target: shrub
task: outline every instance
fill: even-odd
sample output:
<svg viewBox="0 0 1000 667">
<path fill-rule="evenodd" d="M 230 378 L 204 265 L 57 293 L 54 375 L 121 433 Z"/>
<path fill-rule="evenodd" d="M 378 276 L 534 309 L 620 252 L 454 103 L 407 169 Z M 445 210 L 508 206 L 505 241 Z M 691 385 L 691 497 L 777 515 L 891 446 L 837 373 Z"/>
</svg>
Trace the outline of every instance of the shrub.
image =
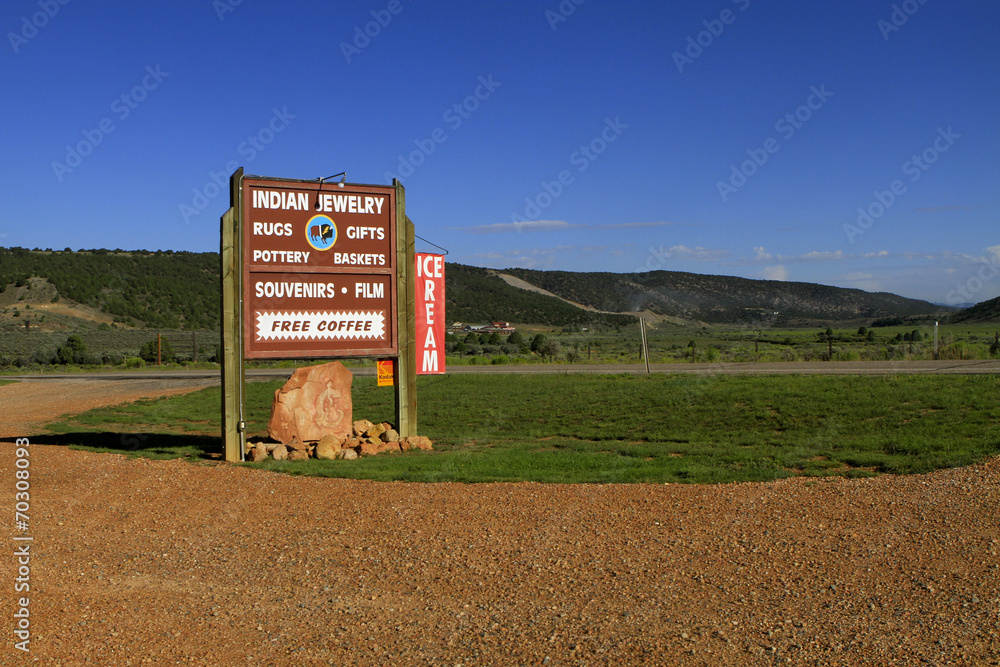
<svg viewBox="0 0 1000 667">
<path fill-rule="evenodd" d="M 21 364 L 19 365 L 28 365 L 31 363 L 46 365 L 51 365 L 58 362 L 59 358 L 55 350 L 49 349 L 40 349 L 35 351 L 31 357 L 27 359 L 27 363 Z"/>
<path fill-rule="evenodd" d="M 58 362 L 65 365 L 74 363 L 81 364 L 88 362 L 87 348 L 81 337 L 77 333 L 69 336 L 64 344 L 57 349 L 56 354 L 58 358 Z"/>
<path fill-rule="evenodd" d="M 152 363 L 157 361 L 157 340 L 153 339 L 145 344 L 139 351 L 139 355 L 144 361 Z M 161 337 L 160 352 L 160 359 L 162 363 L 170 363 L 175 361 L 176 357 L 173 351 L 172 346 L 166 337 Z"/>
</svg>

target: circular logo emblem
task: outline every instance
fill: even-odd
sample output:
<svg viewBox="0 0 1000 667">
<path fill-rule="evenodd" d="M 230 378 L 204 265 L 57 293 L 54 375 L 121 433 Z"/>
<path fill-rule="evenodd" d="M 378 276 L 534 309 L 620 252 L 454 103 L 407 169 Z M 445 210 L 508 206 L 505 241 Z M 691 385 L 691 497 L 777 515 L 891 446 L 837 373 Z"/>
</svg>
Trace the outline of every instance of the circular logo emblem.
<svg viewBox="0 0 1000 667">
<path fill-rule="evenodd" d="M 338 233 L 336 225 L 330 217 L 321 214 L 311 217 L 305 228 L 306 238 L 310 246 L 319 251 L 325 251 L 331 248 L 336 242 Z"/>
</svg>

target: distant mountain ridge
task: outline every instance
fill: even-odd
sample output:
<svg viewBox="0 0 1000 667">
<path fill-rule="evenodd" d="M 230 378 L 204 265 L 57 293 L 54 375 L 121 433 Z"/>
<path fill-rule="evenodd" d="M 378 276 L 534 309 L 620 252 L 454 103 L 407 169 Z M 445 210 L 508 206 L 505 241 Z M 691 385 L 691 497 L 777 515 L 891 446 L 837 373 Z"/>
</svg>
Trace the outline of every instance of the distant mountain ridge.
<svg viewBox="0 0 1000 667">
<path fill-rule="evenodd" d="M 979 303 L 954 314 L 949 320 L 954 323 L 963 322 L 993 322 L 1000 321 L 1000 296 L 980 303 Z"/>
<path fill-rule="evenodd" d="M 628 325 L 641 311 L 671 322 L 747 324 L 809 324 L 813 321 L 874 320 L 940 317 L 957 310 L 887 293 L 874 293 L 809 283 L 772 281 L 665 271 L 631 274 L 566 272 L 518 269 L 495 270 L 450 263 L 446 267 L 446 317 L 449 322 L 485 323 L 495 321 L 554 326 Z M 50 285 L 44 299 L 55 304 L 82 303 L 122 325 L 143 327 L 215 329 L 219 322 L 219 253 L 159 252 L 110 250 L 60 251 L 0 247 L 0 301 L 7 304 L 0 324 L 13 326 L 25 320 L 16 313 L 16 306 L 33 285 L 32 278 L 46 279 Z M 968 318 L 1000 319 L 1000 300 L 995 299 L 971 308 Z M 498 273 L 508 274 L 518 280 L 504 281 Z"/>
<path fill-rule="evenodd" d="M 846 320 L 930 316 L 953 312 L 953 308 L 941 307 L 926 301 L 911 299 L 888 293 L 872 293 L 857 289 L 841 288 L 810 283 L 774 281 L 667 271 L 625 274 L 607 273 L 581 273 L 505 268 L 504 272 L 565 299 L 606 312 L 629 312 L 645 310 L 661 315 L 709 323 L 740 323 L 766 319 L 786 321 L 805 320 Z"/>
</svg>

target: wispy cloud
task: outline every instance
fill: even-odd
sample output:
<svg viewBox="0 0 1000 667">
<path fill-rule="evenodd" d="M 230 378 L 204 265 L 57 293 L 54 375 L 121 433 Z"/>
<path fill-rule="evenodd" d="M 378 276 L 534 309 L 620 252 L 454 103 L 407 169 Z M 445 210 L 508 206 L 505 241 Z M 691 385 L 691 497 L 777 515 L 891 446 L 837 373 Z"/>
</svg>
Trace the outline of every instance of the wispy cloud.
<svg viewBox="0 0 1000 667">
<path fill-rule="evenodd" d="M 730 266 L 743 266 L 776 262 L 786 263 L 838 261 L 855 258 L 857 256 L 845 254 L 841 251 L 813 251 L 799 255 L 789 255 L 773 254 L 769 252 L 762 246 L 753 247 L 754 256 L 735 260 L 726 264 Z"/>
<path fill-rule="evenodd" d="M 692 248 L 682 245 L 676 245 L 671 247 L 666 251 L 665 255 L 672 259 L 698 261 L 717 261 L 723 259 L 729 255 L 729 251 L 721 249 L 708 249 L 698 246 Z"/>
<path fill-rule="evenodd" d="M 779 262 L 783 264 L 794 263 L 809 263 L 832 262 L 861 259 L 880 259 L 892 257 L 898 257 L 908 259 L 914 259 L 918 258 L 931 259 L 929 255 L 920 255 L 905 253 L 892 254 L 885 250 L 866 253 L 858 255 L 845 253 L 841 250 L 833 251 L 812 251 L 797 255 L 786 255 L 769 253 L 763 246 L 757 246 L 753 248 L 754 256 L 733 260 L 725 265 L 730 266 L 744 266 Z"/>
<path fill-rule="evenodd" d="M 978 255 L 948 251 L 925 253 L 889 253 L 885 251 L 859 256 L 865 260 L 875 259 L 880 261 L 866 263 L 862 268 L 834 277 L 831 284 L 857 288 L 872 292 L 887 292 L 926 299 L 938 303 L 955 303 L 953 296 L 958 287 L 979 286 L 979 290 L 969 300 L 981 300 L 990 298 L 1000 293 L 1000 282 L 992 278 L 1000 272 L 1000 245 L 984 247 L 984 253 Z"/>
<path fill-rule="evenodd" d="M 634 222 L 599 224 L 590 224 L 572 223 L 562 220 L 537 220 L 506 223 L 500 223 L 463 227 L 452 227 L 451 229 L 467 233 L 478 234 L 518 233 L 532 231 L 551 231 L 578 230 L 582 229 L 597 230 L 636 229 L 670 226 L 685 224 L 664 221 L 650 222 Z"/>
<path fill-rule="evenodd" d="M 468 261 L 496 268 L 505 268 L 513 266 L 524 268 L 549 268 L 557 266 L 563 268 L 568 264 L 580 264 L 568 270 L 581 271 L 591 270 L 592 257 L 620 256 L 634 253 L 634 247 L 624 244 L 614 245 L 561 245 L 543 248 L 534 247 L 469 254 L 457 259 L 464 261 Z"/>
<path fill-rule="evenodd" d="M 502 223 L 465 227 L 457 227 L 453 229 L 475 234 L 489 234 L 517 232 L 563 230 L 581 227 L 581 225 L 574 225 L 562 220 L 537 220 L 520 222 Z"/>
<path fill-rule="evenodd" d="M 812 251 L 794 259 L 797 261 L 811 262 L 816 261 L 831 261 L 842 260 L 847 258 L 842 251 L 839 250 L 834 252 L 824 251 Z"/>
<path fill-rule="evenodd" d="M 615 223 L 595 225 L 581 225 L 584 227 L 590 229 L 604 230 L 611 229 L 644 228 L 683 225 L 688 223 L 664 222 L 628 222 L 624 223 Z"/>
</svg>

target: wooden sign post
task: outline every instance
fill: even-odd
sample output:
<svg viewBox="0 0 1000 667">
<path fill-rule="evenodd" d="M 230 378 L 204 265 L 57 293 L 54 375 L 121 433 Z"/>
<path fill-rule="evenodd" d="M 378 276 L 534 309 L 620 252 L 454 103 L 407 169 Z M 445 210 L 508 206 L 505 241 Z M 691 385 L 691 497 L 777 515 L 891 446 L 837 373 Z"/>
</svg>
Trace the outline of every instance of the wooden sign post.
<svg viewBox="0 0 1000 667">
<path fill-rule="evenodd" d="M 248 359 L 333 359 L 353 357 L 379 357 L 395 359 L 396 428 L 402 438 L 416 434 L 416 407 L 413 274 L 415 230 L 405 214 L 405 191 L 397 180 L 391 187 L 249 176 L 240 169 L 231 176 L 231 207 L 222 218 L 221 262 L 223 339 L 222 382 L 223 437 L 226 461 L 241 461 L 245 453 L 244 361 Z"/>
</svg>

